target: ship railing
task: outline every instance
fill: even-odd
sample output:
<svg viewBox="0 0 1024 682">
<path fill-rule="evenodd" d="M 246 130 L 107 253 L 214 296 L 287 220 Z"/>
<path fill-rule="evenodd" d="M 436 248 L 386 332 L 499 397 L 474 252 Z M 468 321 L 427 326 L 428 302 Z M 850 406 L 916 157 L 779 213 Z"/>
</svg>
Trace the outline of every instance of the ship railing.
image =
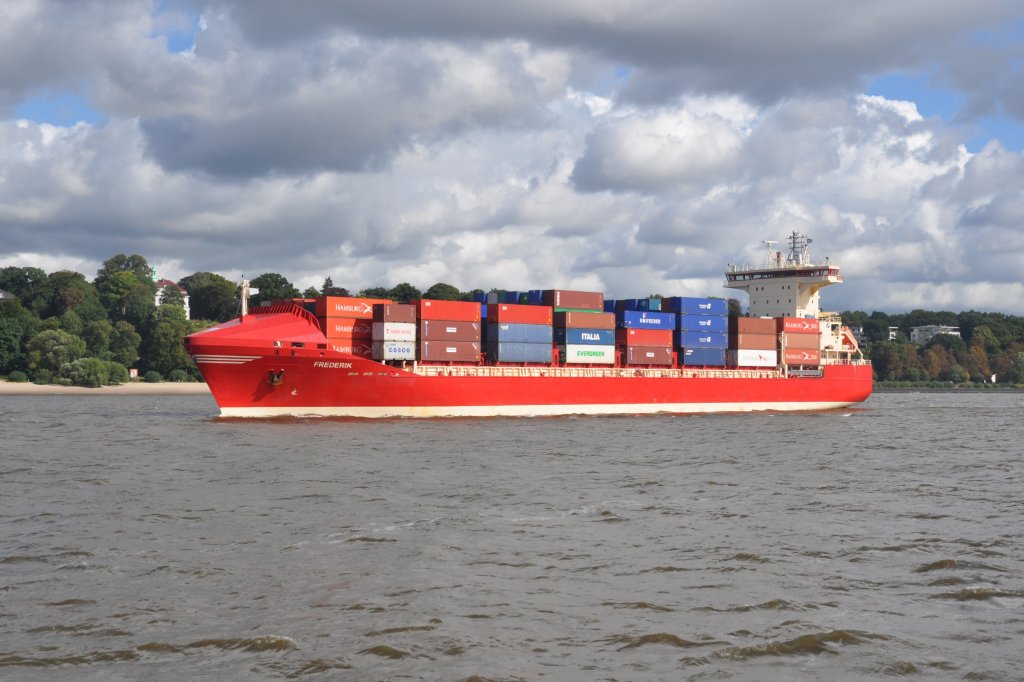
<svg viewBox="0 0 1024 682">
<path fill-rule="evenodd" d="M 320 327 L 317 317 L 300 305 L 290 302 L 284 302 L 265 306 L 256 306 L 249 309 L 249 315 L 260 315 L 290 313 L 309 322 L 315 326 Z"/>
<path fill-rule="evenodd" d="M 414 373 L 423 376 L 492 377 L 532 377 L 587 378 L 633 378 L 637 377 L 670 379 L 689 378 L 721 378 L 725 379 L 778 378 L 782 375 L 777 369 L 729 368 L 662 368 L 640 367 L 576 367 L 554 366 L 480 366 L 458 365 L 425 365 L 417 363 L 410 369 Z"/>
</svg>

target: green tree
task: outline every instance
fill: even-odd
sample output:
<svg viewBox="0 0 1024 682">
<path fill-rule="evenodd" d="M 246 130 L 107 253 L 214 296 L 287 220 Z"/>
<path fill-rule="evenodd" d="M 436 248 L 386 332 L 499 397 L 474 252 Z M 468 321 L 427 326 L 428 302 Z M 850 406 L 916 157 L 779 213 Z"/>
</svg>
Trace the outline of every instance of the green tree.
<svg viewBox="0 0 1024 682">
<path fill-rule="evenodd" d="M 366 298 L 387 299 L 391 299 L 391 290 L 385 287 L 369 287 L 371 288 L 364 289 L 359 292 L 359 296 Z"/>
<path fill-rule="evenodd" d="M 258 305 L 263 302 L 299 297 L 299 291 L 284 277 L 277 273 L 265 273 L 251 280 L 251 287 L 258 288 L 259 293 L 251 296 L 250 306 Z"/>
<path fill-rule="evenodd" d="M 412 300 L 423 298 L 422 294 L 417 288 L 410 284 L 404 282 L 397 285 L 390 290 L 388 297 L 399 303 L 407 303 Z"/>
<path fill-rule="evenodd" d="M 138 282 L 153 282 L 154 273 L 147 261 L 143 256 L 136 254 L 129 256 L 119 254 L 106 260 L 98 272 L 96 277 L 97 285 L 108 277 L 118 273 L 132 273 Z M 155 295 L 155 284 L 153 284 L 153 292 Z"/>
<path fill-rule="evenodd" d="M 430 287 L 423 295 L 424 298 L 436 300 L 447 300 L 454 301 L 461 300 L 462 294 L 460 290 L 454 286 L 443 282 L 439 282 Z"/>
<path fill-rule="evenodd" d="M 231 319 L 237 315 L 239 311 L 238 285 L 218 274 L 207 272 L 196 272 L 180 280 L 178 284 L 188 292 L 191 314 L 193 318 L 223 322 Z"/>
<path fill-rule="evenodd" d="M 108 320 L 95 320 L 85 324 L 80 335 L 86 343 L 87 355 L 105 360 L 111 359 L 110 346 L 111 339 L 114 329 L 113 324 Z"/>
<path fill-rule="evenodd" d="M 863 329 L 865 337 L 869 343 L 877 343 L 889 340 L 889 327 L 893 326 L 889 317 L 887 314 L 875 311 L 863 322 Z"/>
<path fill-rule="evenodd" d="M 109 343 L 110 356 L 112 360 L 128 367 L 132 366 L 139 358 L 139 350 L 142 338 L 131 323 L 122 320 L 114 323 L 110 336 Z"/>
<path fill-rule="evenodd" d="M 63 365 L 60 370 L 60 376 L 70 380 L 73 385 L 92 387 L 98 387 L 107 383 L 109 378 L 109 368 L 105 361 L 87 356 Z"/>
<path fill-rule="evenodd" d="M 315 298 L 321 295 L 320 291 L 314 287 L 307 287 L 302 293 L 302 298 Z"/>
<path fill-rule="evenodd" d="M 47 330 L 39 333 L 30 339 L 27 345 L 29 364 L 31 370 L 41 369 L 56 373 L 65 364 L 73 362 L 83 356 L 86 350 L 86 344 L 82 339 L 61 330 Z"/>
<path fill-rule="evenodd" d="M 1008 365 L 1002 377 L 998 377 L 1000 382 L 1012 384 L 1024 384 L 1024 352 L 1017 352 L 1014 358 Z"/>
<path fill-rule="evenodd" d="M 28 340 L 38 332 L 40 321 L 37 316 L 29 310 L 18 301 L 10 300 L 0 301 L 0 373 L 26 369 L 28 361 L 25 345 Z"/>
<path fill-rule="evenodd" d="M 319 293 L 326 296 L 336 296 L 347 297 L 351 295 L 345 287 L 335 287 L 331 277 L 326 277 Z M 314 297 L 319 294 L 315 294 L 311 297 Z"/>
<path fill-rule="evenodd" d="M 47 275 L 42 269 L 31 267 L 5 267 L 0 269 L 0 288 L 15 295 L 25 308 L 32 311 L 38 315 L 46 305 L 45 288 L 47 280 Z"/>
<path fill-rule="evenodd" d="M 39 313 L 41 317 L 59 317 L 69 310 L 73 310 L 84 321 L 107 318 L 107 314 L 101 302 L 95 287 L 80 273 L 66 270 L 62 270 L 50 274 L 43 286 L 41 296 L 44 301 Z"/>
<path fill-rule="evenodd" d="M 154 370 L 165 376 L 175 369 L 189 369 L 192 365 L 191 359 L 186 352 L 183 343 L 183 339 L 186 334 L 188 327 L 184 319 L 170 319 L 165 317 L 155 319 L 148 328 L 141 347 L 142 367 L 144 371 Z"/>
<path fill-rule="evenodd" d="M 169 305 L 178 307 L 184 310 L 185 305 L 185 301 L 180 289 L 176 286 L 166 285 L 159 291 L 160 305 Z"/>
</svg>

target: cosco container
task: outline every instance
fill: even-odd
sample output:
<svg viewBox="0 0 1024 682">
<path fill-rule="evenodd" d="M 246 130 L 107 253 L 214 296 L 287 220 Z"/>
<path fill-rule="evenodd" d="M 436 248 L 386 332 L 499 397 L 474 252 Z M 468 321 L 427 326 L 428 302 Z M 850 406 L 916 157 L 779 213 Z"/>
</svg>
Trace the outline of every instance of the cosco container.
<svg viewBox="0 0 1024 682">
<path fill-rule="evenodd" d="M 781 335 L 781 347 L 787 349 L 814 350 L 820 350 L 821 340 L 820 335 L 816 334 L 796 333 L 786 332 Z"/>
<path fill-rule="evenodd" d="M 595 345 L 567 344 L 563 346 L 558 346 L 562 362 L 569 364 L 615 364 L 615 345 L 609 345 L 605 346 Z"/>
<path fill-rule="evenodd" d="M 774 334 L 735 333 L 729 335 L 729 348 L 748 350 L 776 350 L 778 347 L 778 337 Z"/>
<path fill-rule="evenodd" d="M 491 304 L 488 308 L 487 321 L 497 323 L 537 324 L 542 325 L 551 325 L 553 320 L 553 314 L 551 306 L 533 305 L 505 304 Z"/>
<path fill-rule="evenodd" d="M 820 327 L 817 319 L 813 318 L 804 318 L 783 317 L 779 318 L 775 318 L 776 324 L 776 331 L 797 334 L 820 334 Z"/>
<path fill-rule="evenodd" d="M 645 329 L 616 329 L 616 342 L 620 345 L 643 346 L 664 346 L 671 347 L 673 344 L 673 332 L 669 330 Z"/>
<path fill-rule="evenodd" d="M 671 347 L 651 346 L 627 346 L 625 349 L 625 362 L 630 365 L 646 365 L 669 366 L 673 365 L 674 361 L 674 355 Z"/>
<path fill-rule="evenodd" d="M 372 358 L 379 361 L 396 360 L 416 360 L 416 343 L 403 341 L 374 341 L 372 345 Z"/>
<path fill-rule="evenodd" d="M 686 314 L 724 316 L 728 315 L 728 304 L 725 299 L 711 298 L 681 297 L 671 297 L 662 300 L 662 310 L 672 312 Z"/>
<path fill-rule="evenodd" d="M 522 324 L 500 323 L 491 323 L 486 326 L 486 337 L 489 342 L 514 343 L 541 343 L 550 345 L 553 339 L 552 326 L 543 324 Z"/>
<path fill-rule="evenodd" d="M 698 315 L 683 314 L 679 316 L 679 330 L 684 331 L 700 331 L 722 333 L 728 332 L 728 318 L 721 316 Z"/>
<path fill-rule="evenodd" d="M 602 292 L 596 292 L 576 291 L 555 289 L 542 291 L 542 301 L 544 305 L 548 305 L 554 308 L 566 308 L 595 311 L 603 311 L 604 296 Z"/>
<path fill-rule="evenodd" d="M 416 302 L 419 320 L 447 320 L 477 322 L 481 322 L 481 315 L 480 304 L 472 301 L 456 301 L 421 299 Z"/>
<path fill-rule="evenodd" d="M 739 367 L 752 367 L 761 368 L 776 367 L 778 364 L 778 351 L 770 350 L 749 350 L 739 349 L 739 350 L 728 350 L 728 364 Z"/>
<path fill-rule="evenodd" d="M 489 342 L 486 347 L 487 355 L 490 360 L 495 362 L 516 363 L 545 363 L 550 364 L 552 360 L 552 345 L 548 343 L 493 342 Z"/>
<path fill-rule="evenodd" d="M 723 333 L 688 331 L 675 332 L 675 346 L 685 348 L 711 348 L 726 349 L 728 346 L 728 335 Z"/>
<path fill-rule="evenodd" d="M 726 350 L 722 349 L 702 348 L 686 348 L 681 350 L 682 365 L 687 366 L 704 366 L 717 367 L 724 366 L 726 362 Z"/>
<path fill-rule="evenodd" d="M 391 322 L 400 323 L 410 323 L 415 324 L 417 317 L 417 310 L 415 305 L 407 304 L 374 304 L 372 320 L 377 323 Z"/>
<path fill-rule="evenodd" d="M 340 317 L 372 320 L 373 315 L 373 305 L 378 304 L 389 304 L 393 301 L 386 299 L 358 298 L 349 297 L 321 296 L 316 299 L 315 308 L 316 317 Z"/>
<path fill-rule="evenodd" d="M 432 362 L 450 361 L 459 362 L 476 362 L 480 360 L 481 352 L 480 343 L 464 341 L 442 341 L 420 340 L 419 345 L 419 356 L 420 360 Z"/>
<path fill-rule="evenodd" d="M 328 339 L 347 338 L 345 339 L 360 338 L 370 338 L 372 335 L 372 322 L 367 319 L 339 318 L 318 318 L 325 335 Z"/>
<path fill-rule="evenodd" d="M 743 317 L 729 317 L 729 329 L 730 333 L 758 334 L 776 334 L 775 318 Z"/>
<path fill-rule="evenodd" d="M 624 310 L 616 313 L 616 320 L 617 326 L 624 328 L 649 329 L 672 330 L 676 328 L 676 314 L 668 312 L 659 312 Z"/>
<path fill-rule="evenodd" d="M 820 352 L 816 350 L 785 349 L 782 353 L 782 362 L 787 365 L 796 365 L 817 366 L 821 364 L 820 356 Z"/>
<path fill-rule="evenodd" d="M 603 312 L 555 312 L 553 316 L 554 326 L 564 328 L 607 329 L 615 329 L 615 314 Z"/>
<path fill-rule="evenodd" d="M 579 345 L 614 345 L 616 336 L 615 330 L 609 329 L 578 328 L 566 328 L 556 327 L 554 330 L 554 342 L 558 344 Z"/>
<path fill-rule="evenodd" d="M 479 343 L 481 335 L 481 326 L 479 322 L 473 322 L 458 320 L 422 320 L 419 324 L 419 340 L 436 341 L 448 340 L 455 341 L 469 341 Z"/>
<path fill-rule="evenodd" d="M 415 323 L 399 322 L 373 322 L 373 328 L 372 337 L 374 341 L 403 341 L 414 343 L 417 337 L 417 329 Z"/>
</svg>

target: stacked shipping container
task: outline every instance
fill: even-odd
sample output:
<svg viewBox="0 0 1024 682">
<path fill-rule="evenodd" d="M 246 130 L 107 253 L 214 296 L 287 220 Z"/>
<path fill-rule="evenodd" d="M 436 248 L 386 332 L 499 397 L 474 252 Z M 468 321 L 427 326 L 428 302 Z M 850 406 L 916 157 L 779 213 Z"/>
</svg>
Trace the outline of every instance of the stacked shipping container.
<svg viewBox="0 0 1024 682">
<path fill-rule="evenodd" d="M 474 302 L 421 299 L 416 302 L 418 325 L 418 356 L 421 361 L 479 362 L 481 358 L 481 304 Z"/>
<path fill-rule="evenodd" d="M 693 297 L 671 297 L 663 301 L 663 308 L 677 313 L 679 320 L 673 343 L 678 348 L 682 364 L 686 366 L 703 366 L 720 367 L 726 364 L 726 350 L 728 346 L 728 304 L 724 299 Z"/>
<path fill-rule="evenodd" d="M 391 300 L 363 298 L 326 296 L 315 299 L 314 312 L 331 348 L 336 351 L 348 353 L 362 357 L 372 357 L 373 313 L 375 304 L 391 304 Z"/>
<path fill-rule="evenodd" d="M 416 306 L 407 304 L 377 304 L 373 306 L 372 356 L 374 360 L 415 360 L 417 347 Z"/>
<path fill-rule="evenodd" d="M 487 314 L 486 352 L 489 360 L 502 363 L 541 363 L 550 364 L 552 360 L 553 323 L 552 308 L 538 305 L 506 304 L 489 304 Z"/>
<path fill-rule="evenodd" d="M 616 363 L 614 334 L 615 326 L 615 315 L 604 311 L 604 293 L 566 290 L 542 290 L 541 295 L 542 304 L 553 308 L 553 335 L 561 360 L 567 364 L 594 364 L 611 365 Z"/>
<path fill-rule="evenodd" d="M 676 323 L 676 314 L 649 310 L 651 299 L 631 299 L 619 302 L 616 306 L 617 340 L 623 354 L 623 360 L 626 364 L 636 366 L 672 366 L 676 360 L 672 349 L 673 333 Z M 632 306 L 642 307 L 647 309 L 632 309 Z"/>
</svg>

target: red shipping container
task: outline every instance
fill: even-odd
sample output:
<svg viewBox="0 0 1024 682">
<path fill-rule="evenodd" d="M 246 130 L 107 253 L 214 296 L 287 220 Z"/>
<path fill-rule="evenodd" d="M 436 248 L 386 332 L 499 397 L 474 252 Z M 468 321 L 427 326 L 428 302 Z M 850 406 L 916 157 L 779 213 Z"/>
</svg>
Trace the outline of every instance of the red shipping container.
<svg viewBox="0 0 1024 682">
<path fill-rule="evenodd" d="M 673 330 L 637 329 L 616 329 L 616 340 L 619 345 L 636 346 L 671 347 L 673 344 Z"/>
<path fill-rule="evenodd" d="M 820 328 L 817 319 L 805 318 L 781 317 L 776 319 L 776 331 L 779 332 L 811 334 L 820 334 Z"/>
<path fill-rule="evenodd" d="M 330 343 L 331 350 L 338 352 L 351 354 L 359 357 L 372 358 L 372 342 L 368 340 L 364 341 L 357 341 L 347 342 L 343 341 Z"/>
<path fill-rule="evenodd" d="M 421 299 L 416 302 L 419 318 L 423 320 L 450 320 L 476 322 L 481 322 L 480 303 L 475 302 Z"/>
<path fill-rule="evenodd" d="M 602 292 L 593 292 L 562 290 L 543 290 L 542 295 L 542 303 L 557 308 L 567 308 L 602 311 L 604 306 L 604 296 Z"/>
<path fill-rule="evenodd" d="M 776 325 L 775 318 L 741 317 L 729 317 L 729 333 L 752 334 L 776 334 Z"/>
<path fill-rule="evenodd" d="M 422 340 L 419 344 L 419 360 L 437 362 L 443 361 L 466 362 L 477 362 L 481 360 L 481 347 L 479 343 L 463 341 L 436 341 Z"/>
<path fill-rule="evenodd" d="M 819 350 L 814 350 L 787 349 L 781 352 L 781 359 L 784 365 L 804 365 L 817 366 L 821 364 Z"/>
<path fill-rule="evenodd" d="M 316 299 L 315 313 L 316 317 L 342 317 L 364 319 L 373 319 L 373 304 L 392 303 L 392 301 L 385 299 L 355 298 L 351 297 L 321 296 Z"/>
<path fill-rule="evenodd" d="M 538 305 L 505 304 L 488 304 L 487 309 L 487 321 L 497 323 L 552 325 L 552 306 Z"/>
<path fill-rule="evenodd" d="M 373 307 L 373 322 L 380 322 L 416 323 L 417 319 L 417 309 L 415 305 L 407 304 L 375 304 Z"/>
<path fill-rule="evenodd" d="M 318 318 L 325 335 L 328 339 L 335 338 L 370 338 L 372 335 L 372 323 L 366 319 L 343 318 L 338 317 L 334 318 Z"/>
<path fill-rule="evenodd" d="M 419 324 L 419 339 L 426 341 L 442 341 L 446 340 L 457 341 L 472 341 L 479 342 L 481 337 L 481 324 L 477 322 L 472 322 L 457 320 L 422 320 Z"/>
<path fill-rule="evenodd" d="M 672 348 L 659 346 L 627 346 L 625 355 L 627 364 L 634 365 L 647 365 L 668 366 L 672 365 L 674 360 Z M 654 330 L 643 330 L 646 331 L 656 331 Z"/>
<path fill-rule="evenodd" d="M 734 334 L 730 333 L 728 346 L 732 349 L 751 350 L 776 350 L 778 347 L 778 337 L 773 333 L 766 334 L 746 333 L 738 333 Z"/>
<path fill-rule="evenodd" d="M 811 350 L 816 350 L 820 349 L 820 335 L 816 334 L 794 333 L 782 333 L 782 347 L 788 349 Z"/>
<path fill-rule="evenodd" d="M 610 312 L 562 312 L 556 311 L 553 315 L 554 326 L 558 327 L 567 328 L 600 329 L 615 329 L 615 314 Z"/>
</svg>

